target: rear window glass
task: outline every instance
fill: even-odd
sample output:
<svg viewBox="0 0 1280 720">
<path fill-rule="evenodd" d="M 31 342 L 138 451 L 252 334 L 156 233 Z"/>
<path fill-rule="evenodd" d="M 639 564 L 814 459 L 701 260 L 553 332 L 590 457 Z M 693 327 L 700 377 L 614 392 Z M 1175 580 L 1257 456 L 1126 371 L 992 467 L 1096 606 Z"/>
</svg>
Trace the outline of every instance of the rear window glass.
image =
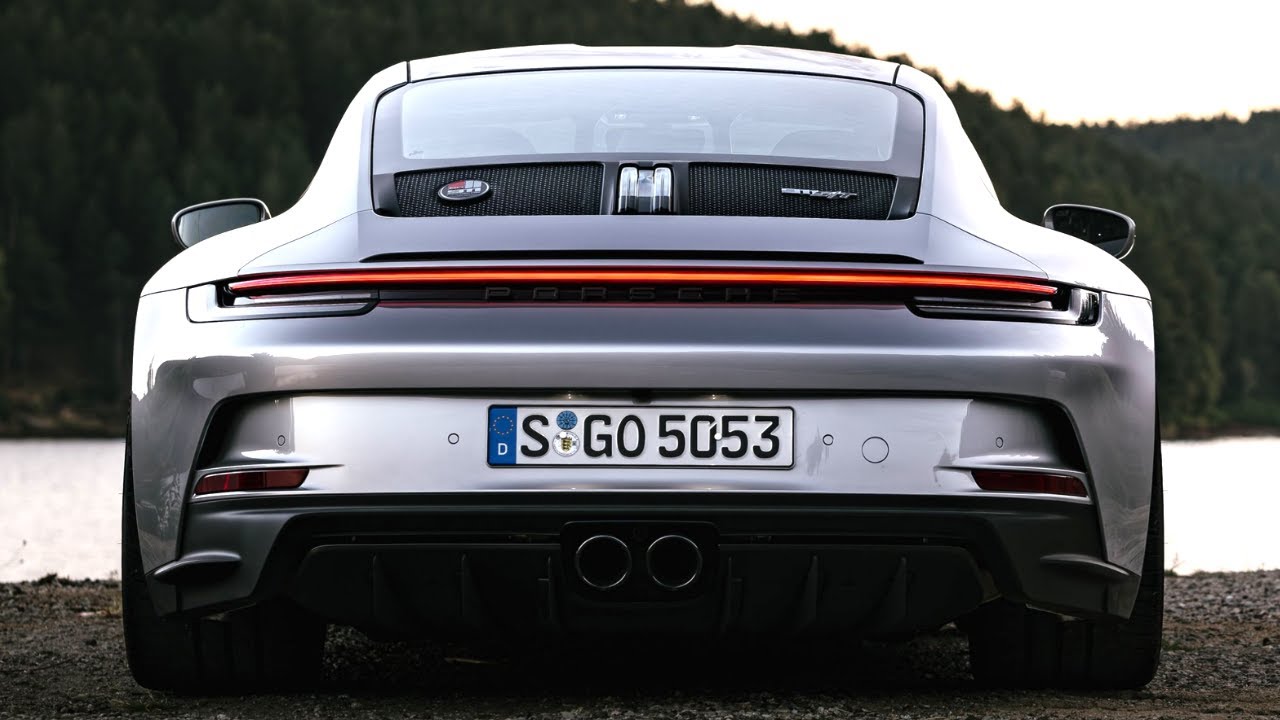
<svg viewBox="0 0 1280 720">
<path fill-rule="evenodd" d="M 400 97 L 400 151 L 407 160 L 449 160 L 492 156 L 600 153 L 641 153 L 654 156 L 713 154 L 787 157 L 859 162 L 888 162 L 894 153 L 901 96 L 887 86 L 847 79 L 774 73 L 712 70 L 594 69 L 507 73 L 431 80 L 410 85 Z"/>
</svg>

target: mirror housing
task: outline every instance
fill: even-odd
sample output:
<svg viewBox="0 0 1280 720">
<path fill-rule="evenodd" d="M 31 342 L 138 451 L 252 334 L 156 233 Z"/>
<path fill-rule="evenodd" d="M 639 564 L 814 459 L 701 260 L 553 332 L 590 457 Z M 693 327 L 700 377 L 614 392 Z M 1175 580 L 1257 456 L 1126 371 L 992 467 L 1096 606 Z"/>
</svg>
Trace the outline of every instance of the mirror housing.
<svg viewBox="0 0 1280 720">
<path fill-rule="evenodd" d="M 1120 259 L 1126 257 L 1134 247 L 1136 235 L 1136 224 L 1129 216 L 1108 209 L 1084 205 L 1070 204 L 1056 204 L 1046 210 L 1043 217 L 1043 225 L 1047 228 L 1078 238 L 1094 245 Z"/>
<path fill-rule="evenodd" d="M 177 244 L 185 249 L 218 234 L 256 223 L 270 218 L 271 214 L 263 201 L 251 198 L 235 198 L 212 201 L 191 206 L 176 212 L 171 221 L 171 231 Z"/>
</svg>

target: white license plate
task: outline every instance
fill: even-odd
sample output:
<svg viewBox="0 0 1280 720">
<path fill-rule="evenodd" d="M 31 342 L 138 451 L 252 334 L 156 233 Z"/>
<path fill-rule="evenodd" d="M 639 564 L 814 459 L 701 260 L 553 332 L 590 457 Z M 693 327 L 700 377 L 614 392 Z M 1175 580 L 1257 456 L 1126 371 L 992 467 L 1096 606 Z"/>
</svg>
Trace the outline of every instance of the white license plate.
<svg viewBox="0 0 1280 720">
<path fill-rule="evenodd" d="M 489 412 L 487 460 L 492 467 L 529 466 L 748 467 L 787 468 L 793 464 L 793 410 L 789 408 L 749 407 L 680 407 L 518 406 L 491 406 Z"/>
</svg>

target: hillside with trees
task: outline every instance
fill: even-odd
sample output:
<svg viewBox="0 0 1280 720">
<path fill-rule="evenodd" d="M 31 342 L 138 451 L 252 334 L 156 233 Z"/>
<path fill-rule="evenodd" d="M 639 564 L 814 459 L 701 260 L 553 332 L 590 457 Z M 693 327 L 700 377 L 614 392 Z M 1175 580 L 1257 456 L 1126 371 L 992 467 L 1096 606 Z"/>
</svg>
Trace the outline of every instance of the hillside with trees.
<svg viewBox="0 0 1280 720">
<path fill-rule="evenodd" d="M 1253 112 L 1246 122 L 1225 116 L 1202 120 L 1184 119 L 1163 122 L 1119 125 L 1114 122 L 1089 128 L 1121 147 L 1140 151 L 1161 163 L 1183 166 L 1197 171 L 1216 181 L 1236 186 L 1263 189 L 1280 187 L 1280 108 Z"/>
<path fill-rule="evenodd" d="M 343 108 L 370 74 L 399 60 L 490 47 L 546 43 L 693 45 L 763 44 L 865 54 L 865 49 L 838 46 L 827 33 L 797 34 L 724 15 L 713 7 L 672 0 L 472 0 L 468 2 L 346 2 L 342 0 L 251 0 L 103 3 L 86 0 L 0 0 L 0 234 L 0 433 L 121 433 L 127 399 L 132 325 L 138 291 L 147 277 L 178 250 L 168 236 L 168 218 L 179 207 L 213 198 L 250 195 L 283 210 L 303 191 Z M 1019 108 L 1001 109 L 985 93 L 957 85 L 951 93 L 1008 209 L 1035 222 L 1048 204 L 1071 201 L 1114 207 L 1137 219 L 1140 245 L 1129 261 L 1155 296 L 1162 416 L 1167 433 L 1196 434 L 1245 425 L 1280 425 L 1280 244 L 1279 113 L 1258 113 L 1247 123 L 1223 120 L 1083 128 L 1044 124 Z"/>
</svg>

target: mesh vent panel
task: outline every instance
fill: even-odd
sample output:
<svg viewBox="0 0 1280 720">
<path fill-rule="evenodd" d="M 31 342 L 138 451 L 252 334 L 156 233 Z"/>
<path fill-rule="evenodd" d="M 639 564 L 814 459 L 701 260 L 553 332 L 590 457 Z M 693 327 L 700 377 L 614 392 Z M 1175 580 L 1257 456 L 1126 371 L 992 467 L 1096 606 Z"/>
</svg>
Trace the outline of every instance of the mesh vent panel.
<svg viewBox="0 0 1280 720">
<path fill-rule="evenodd" d="M 896 181 L 893 176 L 838 170 L 769 166 L 713 164 L 691 164 L 690 169 L 690 203 L 684 214 L 695 215 L 794 217 L 846 219 L 886 219 L 890 212 Z M 857 193 L 856 199 L 833 199 L 783 194 L 781 188 L 792 188 L 825 191 L 833 190 Z"/>
<path fill-rule="evenodd" d="M 524 215 L 574 215 L 599 213 L 603 168 L 597 163 L 577 163 L 459 168 L 403 173 L 394 177 L 400 215 L 408 217 Z M 490 194 L 478 200 L 459 202 L 445 202 L 436 193 L 444 185 L 457 180 L 482 180 L 491 186 Z"/>
</svg>

